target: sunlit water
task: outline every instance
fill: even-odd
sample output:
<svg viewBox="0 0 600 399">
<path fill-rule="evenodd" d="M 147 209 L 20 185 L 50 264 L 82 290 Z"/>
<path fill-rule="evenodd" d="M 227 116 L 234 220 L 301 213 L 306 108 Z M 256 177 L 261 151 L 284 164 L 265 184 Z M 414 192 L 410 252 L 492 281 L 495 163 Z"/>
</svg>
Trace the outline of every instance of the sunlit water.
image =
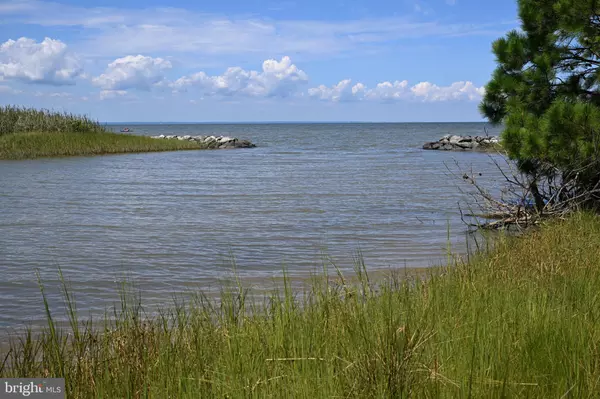
<svg viewBox="0 0 600 399">
<path fill-rule="evenodd" d="M 135 283 L 147 305 L 168 305 L 173 295 L 194 290 L 215 291 L 223 280 L 231 276 L 233 258 L 241 281 L 257 285 L 281 275 L 284 267 L 292 278 L 302 279 L 323 266 L 324 258 L 350 273 L 356 251 L 360 249 L 369 270 L 439 265 L 445 257 L 449 230 L 453 251 L 465 252 L 465 226 L 460 218 L 457 203 L 466 197 L 458 188 L 469 188 L 448 173 L 447 166 L 456 171 L 455 160 L 465 169 L 473 167 L 490 187 L 499 184 L 500 178 L 488 155 L 482 153 L 423 151 L 421 145 L 448 133 L 483 135 L 484 124 L 342 124 L 172 125 L 128 125 L 137 134 L 217 134 L 249 139 L 259 146 L 254 149 L 174 152 L 0 162 L 0 327 L 11 327 L 42 320 L 44 315 L 35 272 L 38 268 L 54 308 L 60 308 L 57 268 L 61 267 L 75 293 L 81 315 L 104 310 L 118 300 L 118 286 L 125 276 Z M 490 135 L 498 132 L 488 127 Z"/>
</svg>

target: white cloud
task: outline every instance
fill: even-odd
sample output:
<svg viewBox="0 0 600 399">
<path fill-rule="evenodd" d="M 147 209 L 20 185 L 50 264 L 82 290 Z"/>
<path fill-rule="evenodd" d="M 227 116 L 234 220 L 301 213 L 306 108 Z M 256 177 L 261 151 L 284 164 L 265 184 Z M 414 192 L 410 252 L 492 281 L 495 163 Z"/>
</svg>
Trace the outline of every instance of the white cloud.
<svg viewBox="0 0 600 399">
<path fill-rule="evenodd" d="M 100 100 L 111 99 L 118 97 L 122 97 L 128 94 L 126 90 L 102 90 L 99 95 Z"/>
<path fill-rule="evenodd" d="M 404 80 L 405 81 L 396 81 L 392 83 L 387 81 L 377 84 L 375 88 L 368 91 L 367 98 L 376 100 L 387 101 L 392 101 L 399 100 L 407 98 L 408 86 L 408 81 Z"/>
<path fill-rule="evenodd" d="M 82 67 L 78 58 L 67 50 L 67 45 L 59 40 L 54 40 L 48 37 L 39 43 L 32 39 L 22 37 L 17 40 L 9 40 L 0 45 L 0 76 L 9 79 L 14 79 L 32 83 L 41 83 L 57 85 L 63 85 L 74 84 L 74 80 L 82 74 Z"/>
<path fill-rule="evenodd" d="M 365 87 L 361 82 L 353 85 L 351 79 L 346 79 L 341 81 L 337 84 L 330 87 L 323 85 L 308 90 L 309 97 L 317 98 L 321 100 L 327 100 L 335 102 L 340 102 L 358 100 L 362 99 L 365 93 Z"/>
<path fill-rule="evenodd" d="M 442 87 L 438 86 L 429 82 L 422 82 L 412 87 L 411 91 L 413 95 L 425 101 L 437 101 L 460 100 L 479 100 L 484 93 L 484 87 L 477 87 L 470 81 L 453 82 L 450 86 Z"/>
<path fill-rule="evenodd" d="M 384 82 L 377 84 L 374 88 L 368 89 L 363 83 L 357 83 L 353 85 L 350 79 L 346 79 L 331 87 L 327 87 L 323 85 L 308 90 L 309 96 L 315 98 L 328 101 L 338 102 L 362 100 L 368 100 L 386 102 L 390 102 L 404 100 L 420 100 L 426 102 L 449 101 L 467 100 L 472 101 L 478 100 L 484 95 L 484 87 L 477 87 L 471 82 L 456 82 L 448 86 L 438 86 L 429 82 L 422 82 L 410 87 L 407 81 Z"/>
<path fill-rule="evenodd" d="M 215 56 L 250 54 L 297 54 L 301 56 L 331 56 L 342 53 L 361 53 L 374 47 L 385 46 L 407 39 L 447 36 L 482 35 L 496 37 L 505 33 L 508 25 L 515 25 L 515 21 L 490 24 L 447 24 L 436 21 L 420 21 L 405 17 L 388 17 L 332 21 L 316 20 L 276 20 L 259 16 L 225 16 L 197 12 L 179 8 L 154 8 L 136 9 L 76 6 L 33 0 L 5 0 L 0 8 L 0 14 L 9 15 L 13 23 L 19 22 L 44 26 L 67 26 L 80 28 L 82 33 L 74 44 L 80 52 L 103 56 L 114 57 L 130 54 L 164 52 L 201 54 Z"/>
<path fill-rule="evenodd" d="M 204 95 L 221 95 L 225 96 L 240 95 L 252 97 L 289 97 L 298 91 L 299 87 L 308 81 L 308 75 L 294 65 L 289 57 L 285 56 L 279 61 L 271 59 L 264 61 L 262 67 L 262 72 L 254 71 L 247 71 L 239 67 L 229 67 L 222 76 L 209 76 L 204 71 L 180 78 L 169 85 L 176 91 L 184 91 L 191 87 L 197 87 Z"/>
<path fill-rule="evenodd" d="M 130 55 L 125 57 L 117 59 L 109 64 L 105 72 L 99 76 L 92 79 L 93 84 L 100 87 L 105 90 L 110 90 L 114 91 L 130 89 L 150 90 L 152 86 L 159 84 L 164 80 L 164 75 L 165 71 L 172 68 L 171 62 L 167 60 L 140 55 L 135 56 Z"/>
<path fill-rule="evenodd" d="M 65 92 L 47 92 L 37 91 L 32 94 L 36 97 L 42 97 L 63 98 L 71 98 L 73 95 L 71 93 Z"/>
</svg>

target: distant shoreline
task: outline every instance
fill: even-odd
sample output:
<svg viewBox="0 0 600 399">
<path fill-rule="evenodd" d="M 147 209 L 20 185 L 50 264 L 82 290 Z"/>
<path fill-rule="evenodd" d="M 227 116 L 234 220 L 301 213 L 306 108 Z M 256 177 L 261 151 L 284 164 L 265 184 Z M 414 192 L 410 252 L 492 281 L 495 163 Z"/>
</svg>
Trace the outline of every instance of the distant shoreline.
<svg viewBox="0 0 600 399">
<path fill-rule="evenodd" d="M 142 135 L 128 134 L 134 131 L 128 129 L 126 133 L 116 132 L 97 122 L 85 116 L 9 106 L 0 107 L 0 160 L 17 160 L 54 157 L 85 156 L 184 150 L 198 150 L 209 149 L 214 147 L 211 143 L 179 139 L 175 140 L 159 140 Z"/>
<path fill-rule="evenodd" d="M 136 125 L 140 126 L 145 125 L 278 125 L 298 125 L 302 124 L 309 125 L 332 125 L 336 124 L 340 125 L 373 124 L 383 125 L 386 124 L 392 125 L 405 124 L 423 125 L 421 124 L 471 124 L 492 125 L 488 122 L 483 121 L 465 122 L 371 122 L 359 121 L 355 122 L 351 121 L 338 122 L 332 121 L 323 122 L 315 121 L 267 121 L 255 122 L 249 121 L 238 121 L 234 122 L 230 121 L 193 122 L 146 122 L 125 121 L 121 122 L 99 122 L 103 125 L 110 126 L 119 126 Z"/>
</svg>

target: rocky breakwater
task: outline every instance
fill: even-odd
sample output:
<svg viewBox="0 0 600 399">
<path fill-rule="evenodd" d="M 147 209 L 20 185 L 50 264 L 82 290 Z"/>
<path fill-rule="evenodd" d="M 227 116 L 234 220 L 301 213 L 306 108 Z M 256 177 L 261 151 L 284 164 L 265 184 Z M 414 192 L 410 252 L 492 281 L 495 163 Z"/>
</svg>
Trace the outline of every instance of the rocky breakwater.
<svg viewBox="0 0 600 399">
<path fill-rule="evenodd" d="M 160 135 L 151 137 L 155 139 L 165 139 L 187 141 L 196 142 L 203 145 L 207 148 L 212 149 L 223 149 L 246 148 L 254 148 L 256 145 L 247 140 L 241 140 L 237 138 L 224 136 L 196 136 L 186 135 L 182 136 L 174 135 Z"/>
<path fill-rule="evenodd" d="M 468 136 L 446 135 L 436 142 L 428 142 L 423 145 L 423 149 L 432 150 L 456 150 L 460 151 L 469 150 L 484 150 L 482 151 L 498 149 L 499 139 L 497 136 Z"/>
</svg>

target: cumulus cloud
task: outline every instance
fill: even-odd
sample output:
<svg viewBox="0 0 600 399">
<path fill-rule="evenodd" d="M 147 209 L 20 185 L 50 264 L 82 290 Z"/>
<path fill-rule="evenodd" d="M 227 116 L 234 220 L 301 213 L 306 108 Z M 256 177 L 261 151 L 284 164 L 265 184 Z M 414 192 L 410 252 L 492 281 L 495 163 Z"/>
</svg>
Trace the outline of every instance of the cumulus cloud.
<svg viewBox="0 0 600 399">
<path fill-rule="evenodd" d="M 368 91 L 367 98 L 372 99 L 384 101 L 392 101 L 399 100 L 407 98 L 408 81 L 404 80 L 405 81 L 396 81 L 392 83 L 387 81 L 377 84 L 375 88 Z"/>
<path fill-rule="evenodd" d="M 442 87 L 438 86 L 429 82 L 422 82 L 412 87 L 411 91 L 415 96 L 424 100 L 425 101 L 437 101 L 460 100 L 478 100 L 484 93 L 484 87 L 477 87 L 470 81 L 453 82 L 450 86 Z"/>
<path fill-rule="evenodd" d="M 340 102 L 358 100 L 362 99 L 364 96 L 366 87 L 361 82 L 353 85 L 351 79 L 346 79 L 341 81 L 337 84 L 330 87 L 323 85 L 321 85 L 315 88 L 311 88 L 307 91 L 310 97 L 336 102 Z"/>
<path fill-rule="evenodd" d="M 131 89 L 149 90 L 154 86 L 164 81 L 164 75 L 165 71 L 172 68 L 171 62 L 163 59 L 140 55 L 135 56 L 130 55 L 125 57 L 117 59 L 109 64 L 105 72 L 99 76 L 92 79 L 93 84 L 100 87 L 105 90 L 115 91 Z"/>
<path fill-rule="evenodd" d="M 74 84 L 74 80 L 82 74 L 82 67 L 79 59 L 68 51 L 67 45 L 59 40 L 54 40 L 48 37 L 39 43 L 32 39 L 22 37 L 16 40 L 8 40 L 0 45 L 0 76 L 9 79 L 15 79 L 30 83 L 41 83 L 57 85 L 63 85 Z"/>
<path fill-rule="evenodd" d="M 125 90 L 102 90 L 99 95 L 100 100 L 111 99 L 118 97 L 121 97 L 127 95 L 127 91 Z"/>
<path fill-rule="evenodd" d="M 301 85 L 308 81 L 307 74 L 294 65 L 289 57 L 285 56 L 279 61 L 271 59 L 264 61 L 262 67 L 262 72 L 245 70 L 239 67 L 229 67 L 223 75 L 209 76 L 204 72 L 200 72 L 181 78 L 170 84 L 171 88 L 175 91 L 185 91 L 189 88 L 194 87 L 198 89 L 205 95 L 221 95 L 225 96 L 240 95 L 252 97 L 287 97 L 293 95 Z"/>
<path fill-rule="evenodd" d="M 307 90 L 310 97 L 328 101 L 338 102 L 364 100 L 369 100 L 385 102 L 390 102 L 402 100 L 418 100 L 426 102 L 431 102 L 457 100 L 465 100 L 474 101 L 480 99 L 484 93 L 484 87 L 477 87 L 471 81 L 462 82 L 455 82 L 448 86 L 438 86 L 429 82 L 422 82 L 410 87 L 408 81 L 383 82 L 370 89 L 360 82 L 353 85 L 350 79 L 340 81 L 338 84 L 328 87 L 323 85 Z"/>
</svg>

